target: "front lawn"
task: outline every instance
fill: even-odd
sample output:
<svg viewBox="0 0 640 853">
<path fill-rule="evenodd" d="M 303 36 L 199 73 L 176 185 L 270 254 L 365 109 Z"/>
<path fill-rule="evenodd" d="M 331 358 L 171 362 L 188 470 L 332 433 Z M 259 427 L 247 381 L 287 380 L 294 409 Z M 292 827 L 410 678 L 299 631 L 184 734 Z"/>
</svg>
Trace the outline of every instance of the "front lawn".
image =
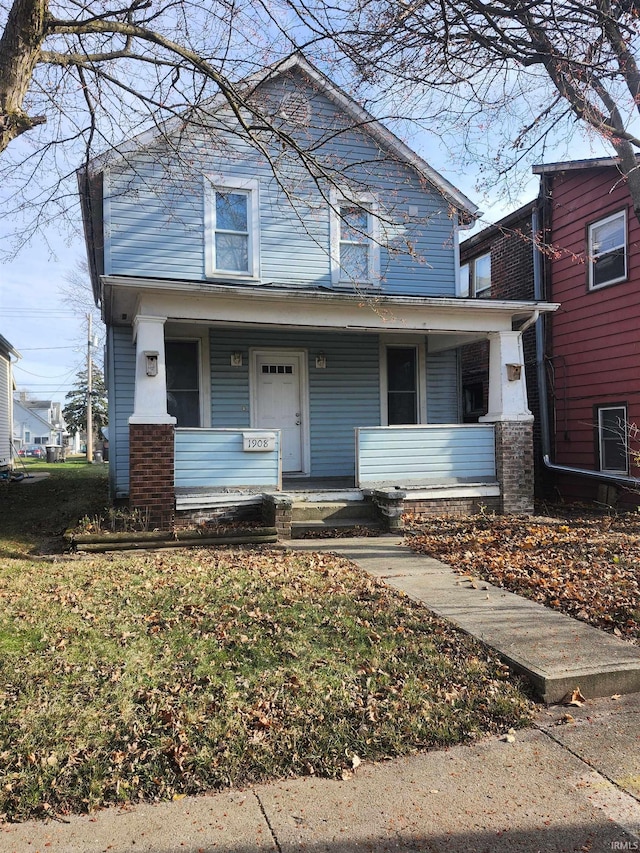
<svg viewBox="0 0 640 853">
<path fill-rule="evenodd" d="M 86 504 L 70 519 L 71 495 L 85 490 L 93 512 L 104 498 L 104 474 L 84 465 L 87 478 L 63 465 L 49 465 L 49 479 L 28 484 L 12 484 L 2 499 L 9 512 L 13 501 L 22 510 L 29 533 L 22 533 L 18 519 L 0 522 L 0 814 L 9 819 L 89 810 L 110 803 L 168 798 L 296 774 L 345 776 L 362 760 L 377 760 L 426 748 L 470 741 L 485 733 L 501 733 L 528 722 L 532 706 L 498 662 L 481 647 L 417 605 L 334 556 L 261 549 L 203 549 L 79 556 L 47 553 L 48 537 L 86 514 Z M 39 535 L 35 513 L 27 507 L 38 504 L 45 510 Z"/>
</svg>

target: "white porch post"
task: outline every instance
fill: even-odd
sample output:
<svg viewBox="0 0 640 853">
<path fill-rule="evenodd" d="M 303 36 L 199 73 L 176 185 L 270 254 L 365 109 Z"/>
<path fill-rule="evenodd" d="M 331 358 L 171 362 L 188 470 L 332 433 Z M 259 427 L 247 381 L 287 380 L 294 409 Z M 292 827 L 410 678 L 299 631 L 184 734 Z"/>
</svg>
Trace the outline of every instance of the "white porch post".
<svg viewBox="0 0 640 853">
<path fill-rule="evenodd" d="M 164 337 L 164 328 L 166 317 L 138 315 L 134 321 L 134 337 L 136 344 L 136 354 L 134 410 L 129 420 L 129 424 L 176 424 L 176 419 L 167 413 L 166 392 L 166 371 Z M 156 374 L 149 375 L 147 357 L 149 353 L 156 353 Z"/>
<path fill-rule="evenodd" d="M 505 332 L 490 332 L 489 379 L 488 414 L 479 418 L 480 422 L 495 422 L 506 421 L 533 422 L 533 416 L 528 407 L 522 336 L 520 332 Z"/>
</svg>

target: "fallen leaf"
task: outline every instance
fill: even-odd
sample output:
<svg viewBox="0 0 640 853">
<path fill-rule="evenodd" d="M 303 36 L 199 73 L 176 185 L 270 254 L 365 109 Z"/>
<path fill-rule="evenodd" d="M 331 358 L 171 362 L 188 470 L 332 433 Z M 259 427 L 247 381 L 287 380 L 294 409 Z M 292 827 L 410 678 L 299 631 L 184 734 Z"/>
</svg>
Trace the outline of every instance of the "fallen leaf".
<svg viewBox="0 0 640 853">
<path fill-rule="evenodd" d="M 579 686 L 578 686 L 571 691 L 568 691 L 562 698 L 558 704 L 581 707 L 588 700 L 581 694 Z"/>
</svg>

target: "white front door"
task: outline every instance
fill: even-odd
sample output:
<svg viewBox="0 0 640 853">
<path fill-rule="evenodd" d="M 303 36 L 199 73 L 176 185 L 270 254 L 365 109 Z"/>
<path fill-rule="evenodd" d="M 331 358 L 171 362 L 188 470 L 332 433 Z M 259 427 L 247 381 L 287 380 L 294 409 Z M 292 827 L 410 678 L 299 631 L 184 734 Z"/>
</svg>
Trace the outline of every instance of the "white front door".
<svg viewBox="0 0 640 853">
<path fill-rule="evenodd" d="M 303 396 L 304 378 L 303 373 L 306 363 L 305 355 L 301 352 L 262 351 L 254 353 L 254 414 L 251 425 L 260 429 L 280 429 L 282 438 L 282 473 L 302 473 L 304 469 L 304 437 L 305 433 Z"/>
</svg>

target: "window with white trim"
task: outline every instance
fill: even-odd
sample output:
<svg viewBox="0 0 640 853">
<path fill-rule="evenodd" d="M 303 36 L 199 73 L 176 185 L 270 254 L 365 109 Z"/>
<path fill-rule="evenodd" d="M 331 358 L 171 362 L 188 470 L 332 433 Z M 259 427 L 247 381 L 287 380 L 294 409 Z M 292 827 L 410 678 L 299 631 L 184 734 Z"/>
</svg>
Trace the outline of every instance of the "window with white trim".
<svg viewBox="0 0 640 853">
<path fill-rule="evenodd" d="M 387 387 L 388 425 L 407 424 L 415 424 L 419 423 L 418 400 L 418 374 L 417 347 L 404 347 L 388 346 L 387 351 Z"/>
<path fill-rule="evenodd" d="M 165 344 L 166 378 L 167 396 L 167 413 L 177 418 L 177 427 L 200 427 L 200 392 L 199 369 L 199 347 L 197 341 L 173 341 L 167 340 Z"/>
<path fill-rule="evenodd" d="M 336 198 L 332 203 L 331 217 L 332 267 L 332 284 L 375 284 L 379 278 L 379 244 L 377 218 L 373 200 L 369 197 L 351 201 Z"/>
<path fill-rule="evenodd" d="M 207 178 L 205 223 L 206 245 L 206 271 L 208 276 L 226 278 L 257 278 L 259 274 L 259 217 L 258 182 L 254 180 L 236 181 L 225 178 Z"/>
<path fill-rule="evenodd" d="M 599 467 L 600 471 L 627 474 L 628 470 L 627 412 L 626 405 L 617 405 L 613 406 L 597 406 L 597 432 Z"/>
<path fill-rule="evenodd" d="M 627 279 L 627 224 L 626 209 L 593 223 L 588 226 L 588 237 L 589 289 L 595 289 Z"/>
<path fill-rule="evenodd" d="M 460 266 L 460 293 L 462 297 L 481 298 L 489 298 L 491 287 L 491 254 L 487 253 L 476 258 Z"/>
</svg>

